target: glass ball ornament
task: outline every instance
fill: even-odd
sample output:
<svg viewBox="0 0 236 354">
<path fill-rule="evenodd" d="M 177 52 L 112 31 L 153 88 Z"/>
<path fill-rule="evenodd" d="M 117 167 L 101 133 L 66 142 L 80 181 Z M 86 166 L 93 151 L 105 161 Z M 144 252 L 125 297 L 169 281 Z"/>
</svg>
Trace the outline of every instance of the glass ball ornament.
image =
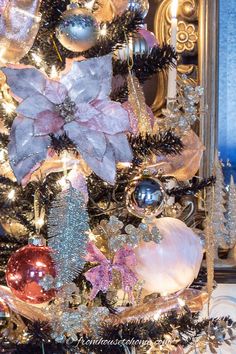
<svg viewBox="0 0 236 354">
<path fill-rule="evenodd" d="M 139 30 L 136 34 L 129 38 L 128 43 L 124 44 L 119 48 L 116 50 L 115 54 L 117 58 L 123 61 L 128 60 L 128 58 L 138 54 L 141 55 L 146 54 L 150 54 L 152 49 L 156 44 L 157 46 L 157 40 L 154 34 L 151 32 L 143 28 L 144 29 L 139 29 Z"/>
<path fill-rule="evenodd" d="M 149 9 L 149 1 L 147 0 L 129 0 L 128 5 L 128 10 L 134 12 L 139 12 L 141 16 L 143 19 L 147 16 Z"/>
<path fill-rule="evenodd" d="M 7 265 L 6 278 L 7 284 L 15 296 L 21 300 L 33 304 L 39 304 L 51 300 L 55 294 L 55 289 L 46 290 L 40 285 L 40 281 L 46 276 L 56 277 L 56 272 L 54 262 L 52 256 L 52 251 L 49 247 L 30 244 L 16 251 L 10 258 Z"/>
<path fill-rule="evenodd" d="M 96 43 L 98 35 L 98 24 L 95 18 L 92 13 L 85 9 L 81 8 L 70 8 L 62 14 L 62 18 L 56 30 L 56 34 L 57 38 L 62 45 L 67 49 L 73 52 L 80 52 L 85 51 L 89 49 Z"/>
<path fill-rule="evenodd" d="M 129 212 L 136 216 L 141 218 L 155 216 L 159 215 L 163 210 L 165 204 L 166 196 L 164 189 L 161 183 L 158 179 L 151 177 L 141 176 L 143 177 L 138 177 L 133 180 L 130 184 L 127 189 L 126 205 Z"/>
</svg>

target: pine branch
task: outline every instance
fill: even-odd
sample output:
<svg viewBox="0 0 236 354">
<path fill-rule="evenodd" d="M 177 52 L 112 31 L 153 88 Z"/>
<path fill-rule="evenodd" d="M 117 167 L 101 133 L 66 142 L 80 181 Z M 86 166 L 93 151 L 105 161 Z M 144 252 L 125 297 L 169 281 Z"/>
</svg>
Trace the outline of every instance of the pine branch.
<svg viewBox="0 0 236 354">
<path fill-rule="evenodd" d="M 180 187 L 174 188 L 166 192 L 169 194 L 169 195 L 177 197 L 181 197 L 185 195 L 194 195 L 200 191 L 208 187 L 210 187 L 215 184 L 216 179 L 214 176 L 208 177 L 210 178 L 199 180 L 198 178 L 194 178 L 190 181 L 189 186 L 184 187 Z"/>
<path fill-rule="evenodd" d="M 174 59 L 176 59 L 176 54 L 171 46 L 165 45 L 161 47 L 157 45 L 153 47 L 150 53 L 142 54 L 134 54 L 133 59 L 133 63 L 132 71 L 139 80 L 142 83 L 148 79 L 154 74 L 161 70 L 165 69 L 171 65 L 173 65 Z M 126 76 L 128 73 L 128 66 L 127 61 L 117 60 L 113 59 L 113 71 L 114 75 L 119 75 Z"/>
<path fill-rule="evenodd" d="M 135 136 L 131 136 L 129 139 L 133 152 L 135 159 L 142 159 L 146 156 L 152 153 L 156 155 L 161 155 L 159 154 L 168 155 L 173 155 L 180 154 L 183 149 L 183 145 L 181 139 L 170 131 L 169 131 L 155 135 L 146 135 L 146 137 L 142 137 L 141 135 Z"/>
<path fill-rule="evenodd" d="M 143 20 L 141 14 L 127 11 L 120 16 L 114 18 L 112 22 L 106 22 L 100 25 L 106 25 L 107 29 L 107 35 L 98 39 L 95 46 L 84 52 L 71 52 L 62 46 L 55 36 L 55 30 L 60 19 L 61 14 L 66 10 L 67 1 L 63 1 L 57 7 L 58 1 L 52 3 L 48 0 L 46 0 L 44 4 L 42 4 L 43 16 L 40 28 L 32 49 L 25 58 L 21 61 L 26 64 L 34 64 L 31 55 L 32 52 L 40 52 L 42 58 L 50 69 L 54 64 L 58 70 L 64 67 L 66 57 L 67 58 L 74 58 L 81 55 L 87 58 L 102 56 L 112 52 L 119 45 L 121 45 L 126 42 L 127 37 L 138 30 L 143 23 Z M 61 62 L 55 49 L 55 44 L 62 59 L 62 62 Z"/>
</svg>

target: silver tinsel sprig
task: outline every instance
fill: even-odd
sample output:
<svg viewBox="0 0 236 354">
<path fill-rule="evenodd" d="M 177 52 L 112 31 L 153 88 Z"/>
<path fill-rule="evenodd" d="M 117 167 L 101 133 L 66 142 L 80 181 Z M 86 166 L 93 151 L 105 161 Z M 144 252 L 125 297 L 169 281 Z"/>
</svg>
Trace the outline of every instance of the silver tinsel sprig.
<svg viewBox="0 0 236 354">
<path fill-rule="evenodd" d="M 88 214 L 82 194 L 77 190 L 71 187 L 69 189 L 61 192 L 52 203 L 52 207 L 49 214 L 48 225 L 48 237 L 49 235 L 48 245 L 55 251 L 53 255 L 55 261 L 57 273 L 56 282 L 55 286 L 58 288 L 74 280 L 80 273 L 85 263 L 84 257 L 86 253 L 86 248 L 87 244 L 89 227 L 88 220 Z M 42 279 L 46 287 L 48 287 L 50 279 Z"/>
<path fill-rule="evenodd" d="M 123 246 L 128 245 L 132 247 L 136 247 L 141 241 L 148 242 L 152 241 L 158 244 L 162 241 L 162 237 L 157 227 L 155 222 L 156 218 L 154 217 L 150 218 L 146 218 L 142 220 L 138 227 L 129 224 L 124 227 L 124 224 L 116 216 L 112 216 L 109 221 L 103 219 L 100 224 L 93 230 L 93 235 L 95 235 L 95 239 L 97 239 L 97 234 L 99 239 L 100 238 L 106 239 L 107 244 L 110 252 L 115 252 Z M 121 231 L 124 228 L 125 233 Z"/>
<path fill-rule="evenodd" d="M 64 286 L 58 293 L 57 297 L 52 304 L 49 305 L 47 309 L 51 315 L 52 338 L 59 343 L 63 343 L 68 341 L 75 342 L 79 339 L 77 335 L 89 334 L 98 337 L 99 330 L 104 318 L 109 315 L 109 310 L 104 307 L 89 307 L 82 303 L 82 297 L 79 288 L 73 283 Z"/>
<path fill-rule="evenodd" d="M 177 95 L 176 99 L 169 102 L 167 108 L 162 110 L 164 117 L 163 122 L 164 126 L 163 128 L 167 130 L 170 129 L 175 130 L 177 134 L 183 134 L 188 131 L 195 122 L 200 119 L 200 115 L 199 106 L 200 100 L 204 93 L 203 87 L 195 85 L 192 81 L 188 80 L 187 75 L 183 75 L 178 79 L 177 86 Z"/>
</svg>

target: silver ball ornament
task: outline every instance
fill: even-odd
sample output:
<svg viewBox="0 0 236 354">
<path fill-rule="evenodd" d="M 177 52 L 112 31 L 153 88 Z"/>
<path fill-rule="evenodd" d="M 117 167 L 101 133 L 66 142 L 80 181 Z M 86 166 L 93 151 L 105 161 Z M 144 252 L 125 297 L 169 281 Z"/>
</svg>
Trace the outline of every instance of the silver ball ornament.
<svg viewBox="0 0 236 354">
<path fill-rule="evenodd" d="M 129 0 L 128 6 L 128 10 L 133 12 L 136 11 L 140 13 L 143 19 L 147 16 L 149 9 L 149 1 L 147 0 Z"/>
<path fill-rule="evenodd" d="M 142 29 L 130 38 L 127 44 L 123 44 L 120 48 L 116 50 L 115 54 L 117 58 L 123 61 L 128 59 L 130 57 L 134 57 L 132 56 L 137 55 L 150 54 L 152 50 L 153 46 L 157 44 L 156 39 L 153 33 L 145 29 Z"/>
<path fill-rule="evenodd" d="M 89 49 L 96 43 L 98 36 L 98 24 L 95 18 L 92 13 L 85 9 L 81 8 L 72 8 L 62 13 L 62 18 L 56 30 L 56 34 L 57 38 L 62 45 L 67 49 L 73 52 L 80 52 L 85 51 Z"/>
<path fill-rule="evenodd" d="M 152 177 L 148 177 L 142 176 L 144 177 L 138 177 L 134 179 L 128 187 L 127 191 L 126 204 L 128 211 L 134 215 L 141 218 L 155 216 L 159 215 L 163 210 L 165 203 L 166 197 L 164 189 L 161 183 L 158 179 Z"/>
</svg>

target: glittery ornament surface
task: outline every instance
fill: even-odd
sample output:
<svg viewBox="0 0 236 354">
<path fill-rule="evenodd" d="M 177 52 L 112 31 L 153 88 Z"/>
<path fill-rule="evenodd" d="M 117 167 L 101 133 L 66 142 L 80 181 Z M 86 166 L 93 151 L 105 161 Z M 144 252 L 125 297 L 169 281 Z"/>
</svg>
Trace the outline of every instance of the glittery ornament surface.
<svg viewBox="0 0 236 354">
<path fill-rule="evenodd" d="M 7 267 L 6 277 L 7 283 L 15 296 L 22 300 L 34 304 L 39 304 L 49 300 L 55 295 L 54 290 L 45 290 L 40 284 L 40 282 L 44 277 L 49 275 L 55 278 L 56 274 L 55 267 L 52 256 L 52 251 L 49 247 L 29 245 L 20 249 L 13 254 L 9 260 Z"/>
<path fill-rule="evenodd" d="M 150 121 L 149 115 L 146 104 L 144 95 L 143 90 L 137 78 L 133 75 L 132 76 L 131 71 L 128 76 L 128 86 L 129 96 L 128 100 L 130 104 L 134 114 L 137 116 L 138 122 L 138 129 L 140 134 L 144 136 L 147 134 L 151 134 L 152 133 L 152 129 Z"/>
<path fill-rule="evenodd" d="M 2 12 L 0 19 L 0 45 L 2 49 L 1 54 L 0 63 L 16 63 L 20 61 L 28 52 L 32 46 L 38 31 L 40 24 L 41 14 L 40 16 L 39 10 L 41 2 L 40 0 L 12 0 L 7 2 L 5 7 Z M 1 14 L 1 8 L 0 11 Z"/>
<path fill-rule="evenodd" d="M 95 44 L 98 34 L 98 25 L 96 20 L 92 13 L 85 9 L 75 8 L 74 9 L 70 9 L 63 13 L 61 21 L 58 26 L 57 31 L 57 37 L 60 42 L 63 46 L 71 51 L 78 52 L 84 51 L 89 49 Z"/>
<path fill-rule="evenodd" d="M 48 225 L 49 229 L 48 233 L 49 237 L 48 245 L 55 251 L 54 258 L 57 271 L 56 286 L 61 286 L 73 280 L 80 272 L 85 262 L 84 257 L 86 252 L 87 238 L 87 233 L 89 229 L 88 220 L 88 215 L 82 194 L 72 187 L 71 188 L 60 193 L 53 202 L 49 217 Z"/>
</svg>

